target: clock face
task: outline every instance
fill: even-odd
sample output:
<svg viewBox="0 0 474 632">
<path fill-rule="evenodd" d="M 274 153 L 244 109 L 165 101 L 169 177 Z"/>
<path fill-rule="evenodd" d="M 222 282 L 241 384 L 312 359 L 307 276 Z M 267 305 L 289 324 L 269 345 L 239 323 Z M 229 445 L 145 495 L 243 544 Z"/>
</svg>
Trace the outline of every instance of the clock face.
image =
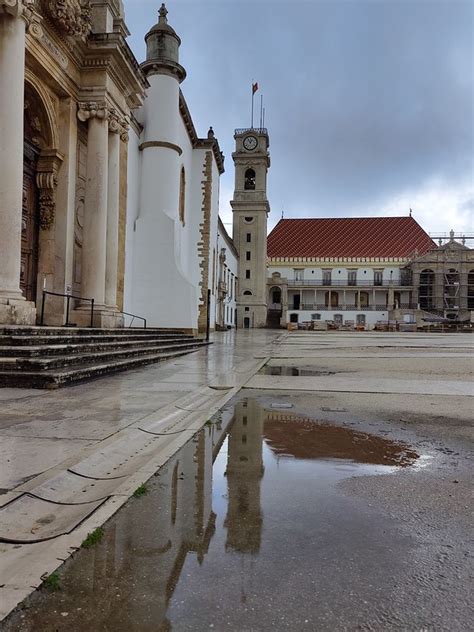
<svg viewBox="0 0 474 632">
<path fill-rule="evenodd" d="M 253 150 L 257 147 L 258 143 L 258 139 L 254 136 L 248 136 L 244 139 L 243 144 L 244 148 L 248 150 Z"/>
</svg>

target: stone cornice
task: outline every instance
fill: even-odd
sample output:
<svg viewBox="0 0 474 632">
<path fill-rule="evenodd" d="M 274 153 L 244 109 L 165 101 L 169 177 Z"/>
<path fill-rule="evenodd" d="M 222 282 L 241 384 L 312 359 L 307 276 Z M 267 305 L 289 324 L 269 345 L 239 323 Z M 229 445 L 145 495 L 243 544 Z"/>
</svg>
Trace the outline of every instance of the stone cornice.
<svg viewBox="0 0 474 632">
<path fill-rule="evenodd" d="M 87 41 L 87 48 L 84 52 L 83 71 L 94 71 L 101 67 L 107 70 L 122 93 L 126 95 L 129 107 L 134 108 L 139 107 L 142 103 L 149 84 L 137 61 L 123 36 L 119 33 L 99 33 L 90 35 Z"/>
<path fill-rule="evenodd" d="M 306 265 L 312 265 L 320 263 L 325 264 L 350 263 L 350 264 L 379 265 L 383 263 L 394 264 L 407 264 L 411 259 L 407 257 L 380 257 L 376 258 L 372 257 L 268 257 L 267 261 L 269 266 L 274 265 L 292 266 L 293 264 Z"/>
<path fill-rule="evenodd" d="M 197 133 L 192 120 L 190 112 L 183 94 L 180 89 L 179 100 L 179 110 L 193 148 L 203 148 L 212 150 L 216 163 L 220 174 L 224 173 L 224 156 L 220 149 L 218 141 L 215 137 L 203 139 L 198 137 Z"/>
</svg>

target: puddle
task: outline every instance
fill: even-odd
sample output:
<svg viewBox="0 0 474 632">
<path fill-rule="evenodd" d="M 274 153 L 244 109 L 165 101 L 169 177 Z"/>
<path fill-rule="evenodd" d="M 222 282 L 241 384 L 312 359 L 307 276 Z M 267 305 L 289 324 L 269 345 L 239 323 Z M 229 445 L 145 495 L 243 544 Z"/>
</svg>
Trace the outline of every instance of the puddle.
<svg viewBox="0 0 474 632">
<path fill-rule="evenodd" d="M 328 376 L 336 374 L 336 371 L 322 370 L 318 370 L 313 367 L 309 366 L 298 367 L 292 366 L 282 366 L 264 365 L 257 374 L 280 376 Z"/>
<path fill-rule="evenodd" d="M 418 456 L 409 446 L 343 427 L 330 425 L 284 411 L 263 408 L 255 399 L 240 401 L 218 413 L 208 425 L 147 483 L 148 492 L 140 498 L 132 499 L 107 523 L 103 540 L 91 549 L 81 550 L 62 569 L 59 592 L 40 591 L 33 596 L 28 607 L 7 622 L 4 629 L 17 631 L 58 630 L 168 631 L 304 629 L 335 630 L 328 613 L 353 620 L 353 594 L 372 595 L 385 582 L 390 595 L 401 552 L 408 550 L 412 542 L 393 525 L 388 518 L 342 492 L 336 483 L 351 476 L 389 473 L 413 463 Z"/>
<path fill-rule="evenodd" d="M 298 459 L 339 459 L 351 461 L 358 463 L 403 467 L 414 463 L 418 456 L 408 445 L 388 440 L 375 435 L 357 431 L 350 428 L 336 426 L 293 414 L 266 411 L 263 429 L 264 438 L 274 454 L 287 456 Z"/>
</svg>

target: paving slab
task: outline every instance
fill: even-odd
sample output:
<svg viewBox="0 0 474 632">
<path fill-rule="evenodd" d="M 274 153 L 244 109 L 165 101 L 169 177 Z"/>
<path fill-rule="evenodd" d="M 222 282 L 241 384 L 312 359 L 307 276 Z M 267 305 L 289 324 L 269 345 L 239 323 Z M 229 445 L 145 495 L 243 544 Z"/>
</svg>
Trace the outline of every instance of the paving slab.
<svg viewBox="0 0 474 632">
<path fill-rule="evenodd" d="M 103 503 L 105 499 L 79 504 L 59 504 L 34 497 L 28 494 L 23 495 L 0 508 L 0 540 L 12 543 L 33 543 L 51 539 L 69 533 L 89 516 Z"/>
<path fill-rule="evenodd" d="M 377 393 L 392 393 L 428 395 L 456 395 L 474 397 L 474 389 L 471 382 L 462 382 L 451 380 L 426 380 L 421 378 L 415 381 L 402 379 L 396 380 L 381 378 L 362 379 L 358 377 L 353 378 L 349 376 L 345 377 L 332 376 L 328 377 L 312 377 L 308 376 L 300 377 L 287 377 L 260 375 L 256 375 L 246 383 L 245 388 L 262 389 L 310 391 Z"/>
<path fill-rule="evenodd" d="M 2 436 L 0 442 L 0 488 L 12 489 L 32 477 L 53 467 L 84 448 L 93 445 L 94 441 L 74 439 L 58 439 Z"/>
</svg>

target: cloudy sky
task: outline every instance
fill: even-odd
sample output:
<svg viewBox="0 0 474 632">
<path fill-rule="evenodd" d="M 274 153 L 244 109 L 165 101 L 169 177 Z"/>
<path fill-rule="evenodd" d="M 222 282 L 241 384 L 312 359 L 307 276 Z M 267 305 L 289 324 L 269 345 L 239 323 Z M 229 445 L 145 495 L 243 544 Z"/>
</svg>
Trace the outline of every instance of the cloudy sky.
<svg viewBox="0 0 474 632">
<path fill-rule="evenodd" d="M 221 213 L 226 223 L 232 221 L 229 205 L 233 190 L 233 129 L 250 125 L 251 82 L 259 81 L 258 98 L 263 93 L 272 162 L 269 176 L 270 228 L 282 217 L 305 217 L 407 215 L 411 206 L 415 217 L 429 232 L 473 231 L 474 201 L 473 25 L 474 2 L 465 0 L 167 0 L 169 22 L 181 37 L 180 60 L 189 74 L 182 87 L 199 135 L 204 136 L 212 124 L 226 157 L 226 171 L 221 182 Z M 132 34 L 128 41 L 140 62 L 145 58 L 144 34 L 156 21 L 159 0 L 124 0 L 127 23 Z"/>
</svg>

